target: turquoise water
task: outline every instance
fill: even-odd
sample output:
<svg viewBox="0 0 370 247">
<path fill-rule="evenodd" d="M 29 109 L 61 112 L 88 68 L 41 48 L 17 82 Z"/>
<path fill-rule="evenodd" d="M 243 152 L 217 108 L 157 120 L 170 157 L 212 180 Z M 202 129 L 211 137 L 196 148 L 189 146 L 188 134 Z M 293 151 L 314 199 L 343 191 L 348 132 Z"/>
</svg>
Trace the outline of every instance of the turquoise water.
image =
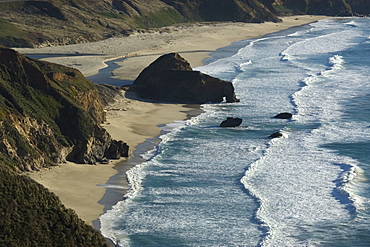
<svg viewBox="0 0 370 247">
<path fill-rule="evenodd" d="M 130 170 L 128 174 L 131 189 L 124 199 L 101 217 L 101 229 L 104 235 L 112 239 L 120 246 L 370 246 L 370 219 L 369 210 L 370 188 L 370 82 L 369 75 L 370 53 L 370 18 L 344 18 L 323 20 L 312 24 L 268 35 L 262 38 L 237 42 L 214 53 L 212 58 L 206 60 L 206 65 L 196 69 L 208 74 L 233 82 L 241 103 L 203 104 L 204 113 L 187 121 L 174 122 L 163 127 L 162 142 L 153 150 L 144 155 L 147 161 Z M 242 126 L 235 128 L 219 128 L 218 124 L 228 116 L 243 118 Z M 272 117 L 281 112 L 290 112 L 294 114 L 292 120 L 281 120 Z M 270 139 L 268 135 L 278 131 L 284 132 L 284 138 Z"/>
</svg>

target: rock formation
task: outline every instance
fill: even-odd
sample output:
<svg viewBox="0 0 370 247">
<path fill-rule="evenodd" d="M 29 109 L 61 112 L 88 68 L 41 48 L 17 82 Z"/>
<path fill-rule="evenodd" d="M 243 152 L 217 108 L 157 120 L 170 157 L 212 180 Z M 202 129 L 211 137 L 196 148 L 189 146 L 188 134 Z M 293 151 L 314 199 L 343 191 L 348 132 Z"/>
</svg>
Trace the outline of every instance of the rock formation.
<svg viewBox="0 0 370 247">
<path fill-rule="evenodd" d="M 227 119 L 223 121 L 220 125 L 220 127 L 236 127 L 241 125 L 242 121 L 242 119 L 241 118 L 227 117 Z"/>
<path fill-rule="evenodd" d="M 268 137 L 271 138 L 285 138 L 288 136 L 284 133 L 280 132 L 276 132 L 272 134 Z"/>
<path fill-rule="evenodd" d="M 274 118 L 283 119 L 288 119 L 292 118 L 293 115 L 291 113 L 283 112 L 285 113 L 280 113 L 274 116 Z"/>
<path fill-rule="evenodd" d="M 180 103 L 186 103 L 201 104 L 209 102 L 222 102 L 225 98 L 227 102 L 239 102 L 235 95 L 233 84 L 230 82 L 215 78 L 197 71 L 193 71 L 189 63 L 177 53 L 170 53 L 160 57 L 141 72 L 130 88 L 128 92 L 134 92 L 141 98 L 163 102 Z"/>
<path fill-rule="evenodd" d="M 84 77 L 78 70 L 46 62 L 30 59 L 10 49 L 0 48 L 0 131 L 1 135 L 0 144 L 0 156 L 14 164 L 14 169 L 24 171 L 34 170 L 39 168 L 68 160 L 79 163 L 94 163 L 104 157 L 106 150 L 110 147 L 112 140 L 109 134 L 99 125 L 105 118 L 102 104 L 95 85 Z"/>
<path fill-rule="evenodd" d="M 122 141 L 119 141 L 113 140 L 108 148 L 105 152 L 105 157 L 114 159 L 118 159 L 121 157 L 128 157 L 129 154 L 128 153 L 129 149 L 127 144 Z"/>
</svg>

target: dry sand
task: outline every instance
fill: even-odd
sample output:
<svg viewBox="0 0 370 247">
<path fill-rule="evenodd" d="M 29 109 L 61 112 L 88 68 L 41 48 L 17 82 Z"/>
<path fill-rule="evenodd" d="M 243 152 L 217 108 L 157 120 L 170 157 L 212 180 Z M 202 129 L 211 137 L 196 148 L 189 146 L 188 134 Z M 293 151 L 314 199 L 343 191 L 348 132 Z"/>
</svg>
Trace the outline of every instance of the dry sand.
<svg viewBox="0 0 370 247">
<path fill-rule="evenodd" d="M 162 54 L 173 52 L 178 52 L 194 67 L 200 66 L 209 53 L 219 48 L 227 46 L 236 41 L 259 37 L 266 34 L 286 29 L 290 27 L 302 25 L 326 18 L 325 16 L 294 16 L 292 17 L 283 17 L 283 23 L 265 23 L 261 24 L 243 23 L 235 23 L 191 24 L 180 26 L 174 26 L 157 30 L 150 33 L 138 33 L 129 37 L 113 38 L 93 43 L 54 47 L 48 47 L 36 49 L 16 49 L 22 53 L 29 54 L 51 54 L 63 54 L 67 56 L 45 58 L 45 60 L 77 68 L 86 76 L 95 74 L 100 69 L 106 66 L 105 61 L 123 57 L 128 58 L 119 63 L 120 67 L 112 72 L 115 78 L 133 81 L 142 70 Z M 101 201 L 106 191 L 104 186 L 109 178 L 118 172 L 114 168 L 118 161 L 112 161 L 107 165 L 99 164 L 95 166 L 87 165 L 79 165 L 70 163 L 62 164 L 58 167 L 29 174 L 32 178 L 41 183 L 57 194 L 65 205 L 75 210 L 78 215 L 89 224 L 96 219 L 105 211 Z M 152 138 L 159 135 L 161 130 L 158 125 L 185 119 L 187 115 L 186 111 L 193 110 L 182 105 L 146 103 L 122 97 L 107 108 L 107 122 L 103 125 L 114 139 L 123 140 L 128 143 L 132 150 L 148 138 Z M 126 181 L 122 181 L 123 189 L 128 186 Z"/>
</svg>

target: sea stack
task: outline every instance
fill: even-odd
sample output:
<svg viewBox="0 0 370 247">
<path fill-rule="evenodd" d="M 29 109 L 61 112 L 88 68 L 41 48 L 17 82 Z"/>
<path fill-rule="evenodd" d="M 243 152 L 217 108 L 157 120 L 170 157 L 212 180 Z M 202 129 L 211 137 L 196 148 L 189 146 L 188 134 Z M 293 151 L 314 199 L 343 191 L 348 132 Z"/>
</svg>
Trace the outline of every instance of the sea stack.
<svg viewBox="0 0 370 247">
<path fill-rule="evenodd" d="M 229 103 L 235 102 L 239 102 L 235 94 L 233 85 L 231 82 L 219 79 L 193 70 L 188 62 L 177 53 L 170 53 L 160 57 L 142 71 L 138 77 L 137 77 L 129 91 L 136 93 L 138 97 L 145 99 L 171 103 L 200 104 L 211 102 L 212 103 L 217 103 L 225 101 Z"/>
</svg>

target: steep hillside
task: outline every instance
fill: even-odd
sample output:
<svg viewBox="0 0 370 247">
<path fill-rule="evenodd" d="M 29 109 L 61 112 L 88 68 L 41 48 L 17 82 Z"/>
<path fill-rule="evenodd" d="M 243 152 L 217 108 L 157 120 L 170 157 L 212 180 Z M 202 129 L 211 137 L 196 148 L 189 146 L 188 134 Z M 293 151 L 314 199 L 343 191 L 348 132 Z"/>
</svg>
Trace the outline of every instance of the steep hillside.
<svg viewBox="0 0 370 247">
<path fill-rule="evenodd" d="M 366 0 L 346 0 L 347 3 L 351 6 L 352 12 L 358 15 L 363 15 L 368 16 L 370 13 L 370 1 Z"/>
<path fill-rule="evenodd" d="M 57 197 L 42 186 L 29 178 L 12 172 L 0 165 L 0 246 L 14 247 L 19 246 L 67 246 L 71 247 L 84 246 L 95 246 L 99 247 L 108 246 L 106 241 L 102 235 L 92 227 L 86 224 L 71 210 L 65 208 Z"/>
<path fill-rule="evenodd" d="M 94 163 L 109 155 L 115 158 L 118 151 L 120 155 L 127 155 L 128 147 L 123 145 L 126 149 L 122 150 L 110 136 L 99 124 L 104 120 L 104 112 L 97 86 L 87 79 L 77 70 L 59 65 L 31 59 L 24 56 L 11 49 L 0 48 L 0 218 L 0 246 L 106 246 L 106 241 L 99 233 L 79 219 L 73 211 L 65 208 L 56 196 L 28 177 L 20 175 L 21 171 L 37 170 L 67 160 L 83 163 Z"/>
<path fill-rule="evenodd" d="M 182 16 L 171 7 L 158 0 L 147 1 L 141 0 L 136 1 L 104 0 L 83 0 L 79 1 L 71 0 L 37 0 L 33 1 L 0 2 L 0 28 L 8 31 L 4 33 L 0 33 L 0 43 L 7 46 L 25 46 L 32 47 L 36 45 L 49 45 L 66 44 L 99 40 L 116 35 L 120 35 L 122 31 L 132 29 L 163 26 L 183 21 Z"/>
<path fill-rule="evenodd" d="M 272 21 L 277 22 L 280 20 L 273 14 L 262 4 L 257 0 L 232 0 L 228 1 L 220 0 L 205 0 L 201 1 L 197 0 L 161 0 L 164 2 L 172 6 L 180 12 L 187 20 L 196 21 L 227 21 L 250 22 L 257 22 Z"/>
<path fill-rule="evenodd" d="M 319 15 L 338 16 L 349 16 L 361 14 L 369 14 L 370 10 L 369 5 L 366 9 L 362 9 L 362 13 L 358 12 L 359 8 L 354 9 L 352 8 L 358 0 L 295 0 L 261 0 L 271 11 L 278 15 L 303 14 Z"/>
<path fill-rule="evenodd" d="M 231 21 L 250 22 L 279 21 L 278 15 L 304 14 L 338 16 L 365 15 L 370 15 L 370 2 L 365 0 L 227 0 L 123 0 L 30 0 L 9 0 L 0 2 L 0 44 L 10 47 L 29 47 L 67 44 L 94 41 L 114 36 L 127 35 L 138 29 L 143 29 L 161 27 L 178 23 L 206 21 Z"/>
<path fill-rule="evenodd" d="M 140 29 L 160 27 L 178 23 L 200 21 L 240 21 L 251 22 L 278 21 L 277 17 L 256 0 L 234 0 L 230 1 L 216 0 L 153 0 L 149 1 L 145 0 L 36 0 L 32 1 L 20 1 L 0 2 L 0 44 L 15 47 L 26 47 L 67 44 L 99 40 L 118 35 L 125 35 L 135 29 Z"/>
</svg>

